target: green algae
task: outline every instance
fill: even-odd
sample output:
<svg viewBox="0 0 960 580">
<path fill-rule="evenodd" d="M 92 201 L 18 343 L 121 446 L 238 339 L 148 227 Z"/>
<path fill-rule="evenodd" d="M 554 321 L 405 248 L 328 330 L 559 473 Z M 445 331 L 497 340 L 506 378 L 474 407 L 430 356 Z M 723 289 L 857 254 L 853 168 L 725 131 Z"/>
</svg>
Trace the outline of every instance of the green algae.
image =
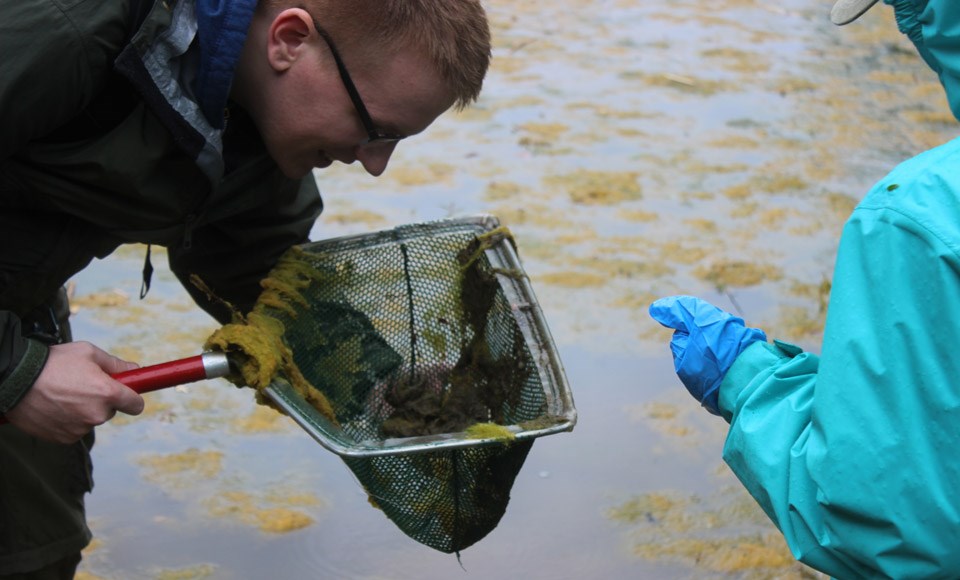
<svg viewBox="0 0 960 580">
<path fill-rule="evenodd" d="M 601 171 L 582 169 L 563 175 L 550 176 L 544 179 L 545 185 L 567 191 L 571 201 L 575 204 L 605 206 L 613 206 L 629 201 L 640 199 L 642 195 L 642 189 L 639 183 L 640 173 L 631 171 Z"/>
<path fill-rule="evenodd" d="M 506 442 L 517 439 L 515 433 L 503 425 L 489 423 L 478 423 L 470 426 L 465 430 L 465 434 L 468 439 L 494 439 Z"/>
<path fill-rule="evenodd" d="M 216 330 L 207 340 L 203 348 L 228 353 L 239 374 L 227 378 L 240 386 L 248 386 L 256 389 L 258 403 L 274 406 L 262 392 L 279 375 L 284 376 L 300 397 L 336 425 L 336 417 L 328 398 L 306 379 L 294 360 L 294 355 L 284 338 L 285 326 L 270 310 L 278 310 L 296 318 L 298 310 L 292 305 L 309 306 L 301 291 L 312 283 L 328 279 L 328 274 L 313 267 L 302 249 L 293 246 L 279 260 L 276 266 L 261 284 L 263 291 L 251 312 L 245 315 L 231 307 L 234 321 Z M 194 280 L 195 284 L 205 287 L 200 280 Z"/>
<path fill-rule="evenodd" d="M 696 276 L 712 284 L 721 291 L 734 287 L 746 287 L 755 286 L 768 281 L 779 281 L 783 276 L 781 269 L 771 264 L 756 263 L 739 260 L 721 260 L 707 266 L 700 267 L 695 270 Z"/>
<path fill-rule="evenodd" d="M 635 496 L 607 510 L 607 518 L 632 529 L 632 553 L 638 557 L 653 561 L 670 561 L 682 564 L 701 573 L 706 571 L 752 578 L 809 578 L 820 577 L 797 562 L 779 533 L 768 528 L 766 517 L 753 500 L 741 489 L 725 488 L 709 497 L 689 496 L 672 491 L 660 491 Z"/>
</svg>

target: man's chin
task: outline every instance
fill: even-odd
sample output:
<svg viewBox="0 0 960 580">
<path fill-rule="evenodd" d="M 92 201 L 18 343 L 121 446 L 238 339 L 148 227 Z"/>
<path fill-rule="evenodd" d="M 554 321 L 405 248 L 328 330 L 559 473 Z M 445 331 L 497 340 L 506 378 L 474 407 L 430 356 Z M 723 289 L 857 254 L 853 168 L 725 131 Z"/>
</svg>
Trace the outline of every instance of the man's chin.
<svg viewBox="0 0 960 580">
<path fill-rule="evenodd" d="M 305 163 L 278 163 L 279 168 L 284 175 L 292 179 L 301 179 L 312 172 L 313 169 L 324 169 L 332 165 L 333 160 L 324 156 L 319 160 L 309 164 Z"/>
<path fill-rule="evenodd" d="M 298 180 L 303 178 L 310 174 L 315 167 L 299 165 L 295 166 L 288 166 L 280 165 L 280 169 L 283 174 L 290 179 Z"/>
<path fill-rule="evenodd" d="M 332 165 L 333 161 L 332 159 L 325 157 L 322 160 L 314 165 L 314 168 L 320 169 L 324 169 Z"/>
</svg>

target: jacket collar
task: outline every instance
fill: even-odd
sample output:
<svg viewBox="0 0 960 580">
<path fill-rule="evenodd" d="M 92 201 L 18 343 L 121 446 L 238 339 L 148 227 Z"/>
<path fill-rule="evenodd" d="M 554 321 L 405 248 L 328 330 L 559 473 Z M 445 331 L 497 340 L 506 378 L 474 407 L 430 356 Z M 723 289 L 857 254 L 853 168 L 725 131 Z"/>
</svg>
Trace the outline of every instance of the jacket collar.
<svg viewBox="0 0 960 580">
<path fill-rule="evenodd" d="M 130 80 L 152 112 L 159 118 L 181 150 L 190 156 L 213 184 L 217 184 L 224 174 L 223 146 L 224 112 L 235 70 L 255 6 L 256 0 L 223 0 L 222 4 L 214 0 L 164 0 L 155 3 L 144 22 L 115 62 L 115 70 Z"/>
</svg>

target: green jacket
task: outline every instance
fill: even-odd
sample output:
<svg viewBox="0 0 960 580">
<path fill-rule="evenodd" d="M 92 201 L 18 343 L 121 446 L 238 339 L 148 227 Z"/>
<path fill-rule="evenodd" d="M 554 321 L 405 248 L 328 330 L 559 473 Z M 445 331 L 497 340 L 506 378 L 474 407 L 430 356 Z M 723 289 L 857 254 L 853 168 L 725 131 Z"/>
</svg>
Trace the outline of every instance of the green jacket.
<svg viewBox="0 0 960 580">
<path fill-rule="evenodd" d="M 960 342 L 960 138 L 919 155 L 901 164 L 873 187 L 845 224 L 838 251 L 821 355 L 806 354 L 788 345 L 752 344 L 737 358 L 720 387 L 719 407 L 731 424 L 724 450 L 725 460 L 780 529 L 797 559 L 838 578 L 960 578 L 960 452 L 960 358 L 954 350 Z M 893 6 L 900 27 L 940 77 L 955 115 L 960 116 L 960 5 L 956 0 L 885 0 Z"/>
<path fill-rule="evenodd" d="M 250 308 L 259 292 L 259 281 L 288 246 L 305 241 L 322 204 L 312 176 L 298 182 L 284 177 L 266 153 L 257 132 L 242 111 L 230 106 L 228 120 L 223 114 L 235 64 L 256 0 L 112 0 L 20 0 L 0 3 L 0 175 L 0 414 L 14 406 L 33 384 L 47 357 L 47 343 L 21 336 L 38 317 L 37 307 L 49 300 L 72 275 L 127 241 L 167 246 L 171 270 L 184 281 L 196 273 L 222 298 L 242 309 Z M 83 497 L 92 487 L 89 453 L 93 433 L 75 445 L 63 446 L 35 440 L 9 425 L 0 427 L 0 575 L 36 570 L 79 552 L 91 537 L 84 520 Z M 229 314 L 186 283 L 196 302 L 225 323 Z M 226 43 L 215 34 L 228 34 Z"/>
<path fill-rule="evenodd" d="M 0 72 L 0 260 L 0 413 L 14 406 L 34 381 L 47 350 L 19 336 L 17 318 L 31 311 L 94 258 L 103 258 L 123 243 L 137 242 L 167 246 L 171 270 L 185 282 L 192 273 L 201 277 L 220 297 L 243 309 L 251 306 L 259 292 L 258 283 L 285 248 L 305 241 L 323 206 L 312 175 L 298 182 L 284 177 L 267 154 L 257 132 L 243 111 L 231 105 L 221 118 L 208 119 L 193 98 L 202 42 L 197 42 L 196 0 L 166 0 L 151 6 L 149 0 L 93 1 L 24 0 L 0 4 Z M 227 312 L 185 283 L 197 302 L 220 321 L 227 321 Z M 230 79 L 228 73 L 218 90 L 226 96 Z M 237 32 L 241 41 L 246 29 L 241 19 Z"/>
</svg>

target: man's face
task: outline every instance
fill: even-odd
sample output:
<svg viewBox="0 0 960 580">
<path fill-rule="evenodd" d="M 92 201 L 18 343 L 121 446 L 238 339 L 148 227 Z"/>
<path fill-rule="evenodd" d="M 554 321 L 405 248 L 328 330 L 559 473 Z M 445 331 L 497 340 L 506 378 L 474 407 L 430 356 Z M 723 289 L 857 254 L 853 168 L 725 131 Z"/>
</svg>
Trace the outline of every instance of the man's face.
<svg viewBox="0 0 960 580">
<path fill-rule="evenodd" d="M 397 142 L 364 144 L 368 135 L 327 44 L 321 40 L 312 43 L 288 69 L 270 79 L 272 83 L 255 118 L 269 152 L 284 173 L 291 178 L 300 178 L 315 168 L 326 168 L 335 161 L 347 164 L 359 160 L 367 172 L 375 176 L 383 173 Z M 383 53 L 383 59 L 372 65 L 365 65 L 360 61 L 351 66 L 350 54 L 342 54 L 343 60 L 376 129 L 382 133 L 409 137 L 422 131 L 452 105 L 454 99 L 424 55 L 410 46 Z"/>
</svg>

